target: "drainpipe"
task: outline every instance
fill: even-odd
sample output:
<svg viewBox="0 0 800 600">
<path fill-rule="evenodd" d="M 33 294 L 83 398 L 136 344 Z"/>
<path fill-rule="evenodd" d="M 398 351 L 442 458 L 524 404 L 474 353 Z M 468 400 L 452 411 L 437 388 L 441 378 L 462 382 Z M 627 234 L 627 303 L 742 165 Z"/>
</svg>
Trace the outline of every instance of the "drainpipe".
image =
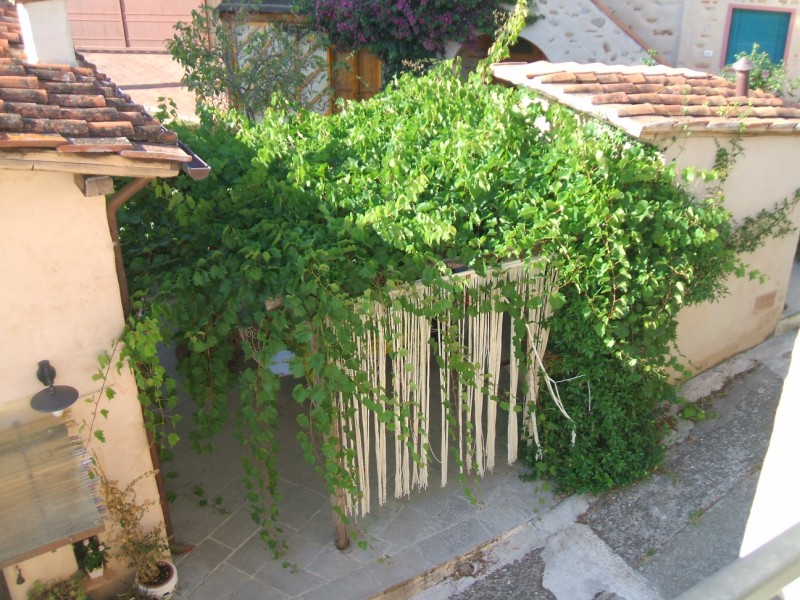
<svg viewBox="0 0 800 600">
<path fill-rule="evenodd" d="M 114 250 L 116 269 L 124 317 L 126 321 L 130 313 L 130 301 L 119 237 L 116 211 L 130 198 L 149 184 L 154 178 L 137 178 L 130 182 L 110 197 L 107 203 L 107 217 Z"/>
<path fill-rule="evenodd" d="M 117 274 L 124 316 L 126 322 L 131 310 L 129 294 L 118 230 L 118 224 L 116 214 L 117 210 L 128 200 L 138 192 L 145 188 L 154 178 L 137 178 L 128 183 L 107 200 L 107 215 L 114 251 Z M 151 459 L 156 472 L 155 479 L 157 486 L 165 527 L 169 541 L 172 542 L 174 538 L 174 532 L 157 446 L 150 430 L 146 430 Z"/>
<path fill-rule="evenodd" d="M 735 93 L 737 97 L 745 97 L 749 96 L 749 81 L 750 73 L 755 67 L 755 65 L 746 55 L 737 61 L 732 66 L 732 68 L 736 73 Z"/>
</svg>

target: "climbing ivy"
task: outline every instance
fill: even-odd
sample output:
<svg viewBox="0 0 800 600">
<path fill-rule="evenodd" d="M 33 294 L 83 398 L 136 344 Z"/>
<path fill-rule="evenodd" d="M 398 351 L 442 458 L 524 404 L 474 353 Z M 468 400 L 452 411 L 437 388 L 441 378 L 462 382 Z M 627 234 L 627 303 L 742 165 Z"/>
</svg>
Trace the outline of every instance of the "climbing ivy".
<svg viewBox="0 0 800 600">
<path fill-rule="evenodd" d="M 352 460 L 330 434 L 338 416 L 337 395 L 365 397 L 364 381 L 353 358 L 353 342 L 367 327 L 357 312 L 361 298 L 390 303 L 392 290 L 417 280 L 442 291 L 443 302 L 453 310 L 461 292 L 446 279 L 455 263 L 484 272 L 505 259 L 540 257 L 558 271 L 558 291 L 552 295 L 551 350 L 545 362 L 555 379 L 573 379 L 560 387 L 578 437 L 573 447 L 570 427 L 543 403 L 539 415 L 545 454 L 530 456 L 539 474 L 554 478 L 566 489 L 605 489 L 643 474 L 660 460 L 657 407 L 673 394 L 664 377 L 667 367 L 680 367 L 673 357 L 677 312 L 684 306 L 720 297 L 729 274 L 745 268 L 738 253 L 785 229 L 791 201 L 742 228 L 731 222 L 718 194 L 695 199 L 657 149 L 633 140 L 610 125 L 586 118 L 556 104 L 542 105 L 529 90 L 485 85 L 477 74 L 463 82 L 450 62 L 421 77 L 402 76 L 369 102 L 354 103 L 335 116 L 267 109 L 260 124 L 229 113 L 178 134 L 214 168 L 208 180 L 162 183 L 128 202 L 119 217 L 130 286 L 143 302 L 141 315 L 158 324 L 165 340 L 178 346 L 182 385 L 196 402 L 193 443 L 204 450 L 230 414 L 229 391 L 239 389 L 238 426 L 251 500 L 268 539 L 275 541 L 278 503 L 264 501 L 264 494 L 276 494 L 275 428 L 280 380 L 268 368 L 276 353 L 286 348 L 296 353 L 290 368 L 299 379 L 292 396 L 306 408 L 300 421 L 309 458 L 316 460 L 330 487 L 358 491 Z M 527 307 L 519 297 L 506 290 L 495 308 L 519 315 Z M 412 309 L 433 317 L 443 306 L 435 302 Z M 459 364 L 458 376 L 475 380 L 476 366 Z"/>
</svg>

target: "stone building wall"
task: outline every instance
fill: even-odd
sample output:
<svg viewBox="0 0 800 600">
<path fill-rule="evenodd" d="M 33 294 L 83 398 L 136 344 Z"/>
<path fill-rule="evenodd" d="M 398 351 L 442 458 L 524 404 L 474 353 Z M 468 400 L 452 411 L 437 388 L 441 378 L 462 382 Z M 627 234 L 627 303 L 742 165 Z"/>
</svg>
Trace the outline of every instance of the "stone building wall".
<svg viewBox="0 0 800 600">
<path fill-rule="evenodd" d="M 639 64 L 646 55 L 646 50 L 633 39 L 596 5 L 590 0 L 537 0 L 538 11 L 544 17 L 524 30 L 520 35 L 540 48 L 551 62 L 575 61 L 584 63 L 593 62 L 600 62 L 608 64 Z"/>
<path fill-rule="evenodd" d="M 641 39 L 646 47 L 656 50 L 671 66 L 675 65 L 678 56 L 681 38 L 682 17 L 686 0 L 606 0 L 602 3 L 607 8 L 610 15 L 616 18 L 636 33 Z"/>
</svg>

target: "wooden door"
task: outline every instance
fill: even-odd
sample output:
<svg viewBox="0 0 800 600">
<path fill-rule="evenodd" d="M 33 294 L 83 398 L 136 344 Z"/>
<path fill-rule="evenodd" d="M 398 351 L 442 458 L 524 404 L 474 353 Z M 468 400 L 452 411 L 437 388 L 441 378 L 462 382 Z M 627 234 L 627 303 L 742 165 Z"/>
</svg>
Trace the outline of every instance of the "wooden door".
<svg viewBox="0 0 800 600">
<path fill-rule="evenodd" d="M 333 101 L 330 112 L 337 112 L 336 100 L 340 99 L 349 100 L 364 100 L 370 98 L 380 90 L 382 83 L 382 68 L 380 60 L 373 54 L 365 50 L 348 53 L 343 53 L 333 49 L 329 49 L 329 58 L 330 77 L 333 84 Z"/>
</svg>

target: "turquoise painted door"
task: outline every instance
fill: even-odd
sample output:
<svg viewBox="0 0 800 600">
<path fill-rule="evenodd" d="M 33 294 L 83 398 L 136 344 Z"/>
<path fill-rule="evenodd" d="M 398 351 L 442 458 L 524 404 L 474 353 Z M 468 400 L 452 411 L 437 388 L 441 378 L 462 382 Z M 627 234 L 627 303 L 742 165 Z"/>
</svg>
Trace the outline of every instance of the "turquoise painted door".
<svg viewBox="0 0 800 600">
<path fill-rule="evenodd" d="M 787 42 L 791 13 L 778 11 L 765 11 L 742 9 L 734 9 L 732 13 L 725 63 L 730 64 L 736 60 L 736 54 L 751 51 L 754 43 L 758 43 L 761 51 L 767 52 L 771 60 L 776 63 L 783 60 Z"/>
</svg>

